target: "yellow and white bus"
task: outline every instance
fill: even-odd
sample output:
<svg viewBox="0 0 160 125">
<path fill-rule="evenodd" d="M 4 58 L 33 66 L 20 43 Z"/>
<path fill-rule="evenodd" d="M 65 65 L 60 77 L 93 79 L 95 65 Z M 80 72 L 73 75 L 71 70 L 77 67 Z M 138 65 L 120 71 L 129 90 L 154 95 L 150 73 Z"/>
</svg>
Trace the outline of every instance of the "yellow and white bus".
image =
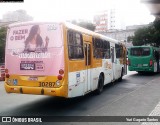
<svg viewBox="0 0 160 125">
<path fill-rule="evenodd" d="M 121 43 L 116 40 L 107 37 L 99 34 L 69 23 L 35 22 L 26 22 L 24 23 L 18 23 L 9 25 L 7 35 L 6 43 L 5 64 L 5 89 L 7 93 L 15 93 L 30 94 L 47 95 L 64 97 L 68 98 L 80 96 L 84 95 L 92 91 L 97 91 L 97 93 L 101 93 L 104 85 L 117 80 L 121 81 L 127 70 L 126 61 L 126 47 Z"/>
</svg>

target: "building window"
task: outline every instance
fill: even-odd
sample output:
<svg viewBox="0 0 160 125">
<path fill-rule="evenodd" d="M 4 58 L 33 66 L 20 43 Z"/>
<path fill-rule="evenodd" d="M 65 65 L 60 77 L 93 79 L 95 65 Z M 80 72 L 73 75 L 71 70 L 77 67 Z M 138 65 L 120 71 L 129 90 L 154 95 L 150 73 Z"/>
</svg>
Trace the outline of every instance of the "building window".
<svg viewBox="0 0 160 125">
<path fill-rule="evenodd" d="M 68 39 L 67 37 L 68 41 L 68 49 L 69 59 L 79 59 L 84 58 L 83 45 L 82 34 L 79 33 L 74 31 L 68 31 Z"/>
</svg>

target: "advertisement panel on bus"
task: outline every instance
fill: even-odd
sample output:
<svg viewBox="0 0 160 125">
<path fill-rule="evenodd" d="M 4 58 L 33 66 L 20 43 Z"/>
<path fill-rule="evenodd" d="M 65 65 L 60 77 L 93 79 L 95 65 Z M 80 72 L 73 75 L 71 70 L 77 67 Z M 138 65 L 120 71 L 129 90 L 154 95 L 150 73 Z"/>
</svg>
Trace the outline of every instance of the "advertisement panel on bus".
<svg viewBox="0 0 160 125">
<path fill-rule="evenodd" d="M 11 28 L 8 30 L 8 34 L 6 46 L 6 61 L 5 59 L 6 64 L 6 68 L 9 69 L 9 73 L 11 74 L 26 75 L 56 75 L 59 71 L 59 69 L 63 69 L 64 67 L 64 55 L 63 44 L 62 40 L 63 38 L 61 30 L 62 30 L 59 24 L 28 24 L 26 25 L 9 27 Z"/>
</svg>

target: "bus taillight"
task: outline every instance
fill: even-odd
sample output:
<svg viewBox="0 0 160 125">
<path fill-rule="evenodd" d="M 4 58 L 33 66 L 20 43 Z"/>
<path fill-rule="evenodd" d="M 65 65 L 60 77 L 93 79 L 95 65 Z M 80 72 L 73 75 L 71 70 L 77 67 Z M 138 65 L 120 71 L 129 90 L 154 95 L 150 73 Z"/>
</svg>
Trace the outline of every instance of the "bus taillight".
<svg viewBox="0 0 160 125">
<path fill-rule="evenodd" d="M 7 69 L 5 69 L 5 74 L 6 78 L 9 78 L 10 77 L 9 72 L 9 70 Z"/>
<path fill-rule="evenodd" d="M 59 72 L 60 75 L 63 75 L 64 74 L 64 70 L 62 69 L 60 69 Z"/>
<path fill-rule="evenodd" d="M 153 65 L 153 61 L 151 59 L 149 63 L 150 67 Z"/>
<path fill-rule="evenodd" d="M 62 80 L 63 78 L 62 74 L 63 75 L 64 74 L 64 70 L 62 69 L 59 70 L 59 75 L 57 76 L 58 80 Z"/>
<path fill-rule="evenodd" d="M 62 80 L 63 77 L 60 75 L 57 76 L 58 80 Z"/>
<path fill-rule="evenodd" d="M 6 74 L 6 78 L 9 78 L 11 76 L 8 74 Z"/>
<path fill-rule="evenodd" d="M 9 72 L 8 69 L 5 69 L 5 73 L 8 73 Z"/>
<path fill-rule="evenodd" d="M 130 67 L 131 64 L 130 60 L 127 60 L 127 65 L 129 65 Z"/>
</svg>

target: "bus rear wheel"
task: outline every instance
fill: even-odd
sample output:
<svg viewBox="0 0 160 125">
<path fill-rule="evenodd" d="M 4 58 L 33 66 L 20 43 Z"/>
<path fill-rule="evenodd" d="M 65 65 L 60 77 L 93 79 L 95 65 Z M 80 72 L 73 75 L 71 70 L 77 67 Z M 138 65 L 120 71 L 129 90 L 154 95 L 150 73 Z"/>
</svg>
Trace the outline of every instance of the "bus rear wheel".
<svg viewBox="0 0 160 125">
<path fill-rule="evenodd" d="M 119 79 L 118 80 L 120 83 L 122 81 L 123 73 L 123 69 L 122 67 L 121 74 L 121 75 Z"/>
<path fill-rule="evenodd" d="M 104 79 L 102 75 L 100 75 L 98 82 L 98 86 L 96 91 L 96 95 L 97 93 L 98 95 L 102 93 L 104 84 Z"/>
<path fill-rule="evenodd" d="M 138 71 L 137 70 L 138 74 L 143 74 L 145 72 L 143 71 Z"/>
</svg>

